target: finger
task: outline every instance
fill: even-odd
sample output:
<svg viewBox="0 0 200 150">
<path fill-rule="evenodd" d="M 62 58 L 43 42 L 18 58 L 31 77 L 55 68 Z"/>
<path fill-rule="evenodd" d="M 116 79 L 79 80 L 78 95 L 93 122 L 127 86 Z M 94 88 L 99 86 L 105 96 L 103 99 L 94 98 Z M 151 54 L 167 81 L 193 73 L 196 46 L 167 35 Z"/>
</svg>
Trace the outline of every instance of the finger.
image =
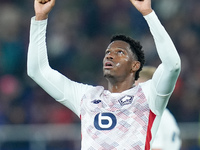
<svg viewBox="0 0 200 150">
<path fill-rule="evenodd" d="M 42 0 L 36 0 L 40 3 L 43 4 L 45 2 Z"/>
<path fill-rule="evenodd" d="M 42 3 L 45 4 L 47 2 L 44 0 L 42 0 Z"/>
<path fill-rule="evenodd" d="M 39 3 L 44 4 L 50 0 L 37 0 Z"/>
<path fill-rule="evenodd" d="M 55 1 L 57 0 L 48 0 L 51 4 L 52 8 L 55 4 Z"/>
</svg>

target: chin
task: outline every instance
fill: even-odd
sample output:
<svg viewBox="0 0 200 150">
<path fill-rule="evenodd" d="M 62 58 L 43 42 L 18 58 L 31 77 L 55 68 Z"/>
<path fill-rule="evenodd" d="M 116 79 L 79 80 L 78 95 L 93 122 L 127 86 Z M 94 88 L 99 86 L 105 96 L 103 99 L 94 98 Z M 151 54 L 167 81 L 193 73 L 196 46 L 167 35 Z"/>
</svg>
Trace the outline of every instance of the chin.
<svg viewBox="0 0 200 150">
<path fill-rule="evenodd" d="M 104 77 L 107 78 L 113 78 L 114 76 L 110 74 L 104 73 Z"/>
<path fill-rule="evenodd" d="M 106 78 L 114 78 L 114 76 L 111 72 L 110 70 L 103 70 L 103 76 Z"/>
</svg>

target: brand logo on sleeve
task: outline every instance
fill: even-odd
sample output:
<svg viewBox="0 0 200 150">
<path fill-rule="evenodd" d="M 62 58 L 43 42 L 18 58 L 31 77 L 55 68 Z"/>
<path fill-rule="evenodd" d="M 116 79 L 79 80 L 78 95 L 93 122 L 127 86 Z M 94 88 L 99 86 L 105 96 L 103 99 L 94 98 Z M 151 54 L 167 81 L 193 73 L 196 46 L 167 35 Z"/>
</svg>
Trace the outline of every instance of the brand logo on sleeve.
<svg viewBox="0 0 200 150">
<path fill-rule="evenodd" d="M 116 126 L 117 120 L 114 114 L 110 113 L 99 113 L 95 116 L 94 121 L 94 125 L 97 130 L 110 130 L 114 128 Z"/>
<path fill-rule="evenodd" d="M 125 95 L 127 96 L 122 97 L 119 101 L 120 105 L 122 106 L 126 105 L 131 104 L 133 100 L 133 96 Z"/>
</svg>

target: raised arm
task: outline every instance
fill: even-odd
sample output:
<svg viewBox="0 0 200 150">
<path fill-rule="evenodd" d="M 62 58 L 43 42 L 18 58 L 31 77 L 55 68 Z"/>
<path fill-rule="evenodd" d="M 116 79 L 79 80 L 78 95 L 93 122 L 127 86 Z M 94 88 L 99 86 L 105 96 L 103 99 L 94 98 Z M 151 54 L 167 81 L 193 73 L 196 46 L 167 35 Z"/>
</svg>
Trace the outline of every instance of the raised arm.
<svg viewBox="0 0 200 150">
<path fill-rule="evenodd" d="M 164 102 L 162 101 L 156 102 L 159 106 L 156 108 L 160 108 L 165 107 L 169 97 L 173 91 L 179 74 L 181 69 L 181 63 L 180 58 L 174 45 L 170 37 L 160 22 L 157 16 L 151 7 L 151 0 L 145 0 L 141 1 L 135 0 L 131 0 L 132 3 L 141 14 L 143 15 L 147 22 L 154 39 L 157 51 L 162 63 L 159 66 L 156 70 L 153 76 L 151 84 L 151 89 L 154 89 L 154 93 L 158 96 L 153 99 L 159 98 L 164 100 Z"/>
<path fill-rule="evenodd" d="M 61 74 L 57 71 L 52 69 L 49 64 L 48 59 L 47 53 L 46 38 L 47 18 L 49 13 L 55 4 L 55 0 L 45 1 L 40 0 L 35 0 L 35 14 L 36 16 L 31 19 L 30 36 L 30 41 L 28 50 L 27 71 L 28 75 L 38 84 L 50 95 L 55 99 L 72 110 L 73 111 L 79 116 L 80 114 L 80 102 L 83 95 L 88 88 L 91 88 L 91 86 L 85 85 L 78 83 L 72 81 L 67 78 Z"/>
<path fill-rule="evenodd" d="M 153 81 L 156 88 L 157 93 L 163 95 L 164 95 L 168 94 L 172 92 L 177 79 L 180 72 L 181 64 L 180 58 L 174 45 L 170 37 L 160 22 L 155 13 L 152 9 L 151 6 L 151 0 L 141 0 L 143 1 L 135 0 L 131 0 L 132 3 L 141 14 L 143 15 L 147 22 L 149 26 L 151 33 L 153 36 L 157 50 L 159 56 L 162 62 L 161 64 L 156 71 L 153 77 Z"/>
</svg>

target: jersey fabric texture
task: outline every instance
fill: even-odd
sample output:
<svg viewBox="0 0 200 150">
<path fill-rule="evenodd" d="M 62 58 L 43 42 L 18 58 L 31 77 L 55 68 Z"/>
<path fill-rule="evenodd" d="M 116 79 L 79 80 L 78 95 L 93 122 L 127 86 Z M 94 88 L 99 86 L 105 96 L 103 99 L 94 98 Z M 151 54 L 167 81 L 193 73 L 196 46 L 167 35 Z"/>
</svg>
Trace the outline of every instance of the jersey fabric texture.
<svg viewBox="0 0 200 150">
<path fill-rule="evenodd" d="M 156 132 L 163 112 L 166 107 L 170 96 L 173 90 L 180 71 L 180 58 L 169 36 L 153 11 L 153 12 L 144 17 L 148 24 L 154 39 L 159 56 L 162 62 L 154 73 L 152 80 L 147 81 L 121 93 L 111 93 L 100 86 L 95 86 L 79 83 L 72 81 L 57 71 L 51 68 L 49 64 L 47 55 L 46 36 L 47 20 L 36 21 L 34 16 L 31 20 L 30 40 L 28 52 L 27 71 L 29 76 L 36 82 L 50 95 L 56 100 L 72 110 L 75 114 L 81 118 L 82 144 L 82 150 L 145 150 L 149 150 Z"/>
<path fill-rule="evenodd" d="M 108 150 L 115 149 L 141 149 L 141 150 L 145 148 L 145 143 L 147 135 L 148 126 L 149 118 L 151 111 L 148 104 L 147 100 L 141 87 L 138 86 L 126 91 L 119 93 L 111 93 L 102 87 L 94 87 L 86 94 L 84 96 L 81 103 L 81 115 L 83 144 L 84 142 L 83 149 L 89 149 L 93 150 L 100 149 L 104 149 Z"/>
<path fill-rule="evenodd" d="M 181 148 L 181 142 L 182 144 L 180 137 L 180 130 L 176 121 L 174 117 L 168 109 L 165 109 L 165 111 L 163 113 L 159 127 L 154 140 L 152 144 L 152 149 L 172 150 L 180 150 Z"/>
</svg>

